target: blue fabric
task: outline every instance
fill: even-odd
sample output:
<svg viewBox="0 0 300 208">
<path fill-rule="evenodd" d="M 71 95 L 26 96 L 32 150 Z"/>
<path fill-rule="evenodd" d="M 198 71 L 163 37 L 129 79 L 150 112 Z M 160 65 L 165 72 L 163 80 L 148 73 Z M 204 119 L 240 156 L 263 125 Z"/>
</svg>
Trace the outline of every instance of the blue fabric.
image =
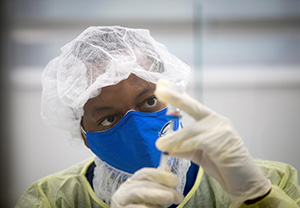
<svg viewBox="0 0 300 208">
<path fill-rule="evenodd" d="M 95 162 L 91 163 L 93 164 L 89 164 L 91 165 L 89 166 L 85 175 L 92 189 L 94 190 L 93 184 L 94 172 L 95 166 L 96 168 Z"/>
<path fill-rule="evenodd" d="M 161 130 L 166 129 L 169 120 L 166 116 L 167 109 L 166 108 L 157 112 L 146 113 L 146 112 L 129 111 L 118 123 L 109 130 L 98 132 L 87 132 L 86 135 L 87 142 L 90 148 L 99 158 L 115 168 L 125 171 L 129 173 L 133 173 L 144 167 L 158 167 L 161 154 L 161 152 L 156 148 L 155 143 L 159 136 Z"/>
<path fill-rule="evenodd" d="M 187 174 L 187 179 L 183 194 L 185 195 L 183 196 L 186 196 L 192 188 L 196 180 L 199 168 L 200 167 L 196 164 L 192 162 L 191 161 L 191 166 L 190 166 L 188 171 Z"/>
</svg>

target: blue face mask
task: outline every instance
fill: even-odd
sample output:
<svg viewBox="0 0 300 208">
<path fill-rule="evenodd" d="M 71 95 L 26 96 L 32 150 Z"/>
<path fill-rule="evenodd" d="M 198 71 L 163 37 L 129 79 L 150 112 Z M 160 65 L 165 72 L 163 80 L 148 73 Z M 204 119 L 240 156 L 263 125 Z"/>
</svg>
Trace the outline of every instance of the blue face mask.
<svg viewBox="0 0 300 208">
<path fill-rule="evenodd" d="M 161 154 L 161 152 L 156 148 L 155 143 L 159 136 L 164 134 L 170 121 L 166 116 L 167 109 L 166 108 L 157 112 L 148 113 L 144 112 L 130 111 L 115 125 L 109 130 L 98 132 L 86 132 L 86 139 L 90 149 L 102 160 L 108 164 L 118 169 L 129 173 L 133 173 L 144 167 L 158 167 Z M 178 126 L 179 122 L 178 119 L 174 124 Z"/>
</svg>

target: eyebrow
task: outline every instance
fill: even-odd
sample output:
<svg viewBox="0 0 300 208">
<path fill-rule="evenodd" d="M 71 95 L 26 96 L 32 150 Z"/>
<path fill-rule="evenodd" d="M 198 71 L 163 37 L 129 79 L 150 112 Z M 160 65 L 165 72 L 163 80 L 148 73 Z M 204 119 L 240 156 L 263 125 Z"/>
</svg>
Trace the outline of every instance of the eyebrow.
<svg viewBox="0 0 300 208">
<path fill-rule="evenodd" d="M 139 99 L 140 98 L 145 94 L 154 89 L 153 88 L 153 87 L 149 85 L 147 87 L 138 94 L 136 98 Z"/>
<path fill-rule="evenodd" d="M 102 107 L 96 107 L 92 112 L 94 113 L 100 111 L 106 110 L 110 110 L 114 108 L 108 106 L 104 106 Z"/>
</svg>

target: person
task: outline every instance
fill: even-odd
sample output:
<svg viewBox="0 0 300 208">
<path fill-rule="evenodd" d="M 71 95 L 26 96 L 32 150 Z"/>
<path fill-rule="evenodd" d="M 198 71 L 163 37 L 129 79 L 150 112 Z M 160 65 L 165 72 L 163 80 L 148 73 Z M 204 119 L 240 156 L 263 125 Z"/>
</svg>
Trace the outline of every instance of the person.
<svg viewBox="0 0 300 208">
<path fill-rule="evenodd" d="M 141 207 L 298 207 L 300 203 L 300 189 L 297 179 L 297 171 L 290 165 L 278 162 L 253 159 L 244 145 L 243 141 L 228 119 L 211 110 L 184 92 L 176 92 L 169 85 L 179 80 L 187 85 L 190 75 L 190 68 L 168 51 L 166 47 L 153 39 L 148 30 L 127 28 L 118 26 L 90 27 L 69 43 L 62 47 L 62 54 L 48 63 L 42 76 L 43 91 L 42 96 L 42 118 L 46 123 L 69 131 L 74 139 L 81 139 L 95 156 L 69 168 L 36 181 L 20 198 L 15 207 Z M 166 115 L 167 103 L 184 111 L 195 119 L 194 125 L 186 126 L 181 122 L 182 129 L 159 137 L 159 133 L 169 125 L 170 120 Z M 169 152 L 168 168 L 158 168 L 161 152 Z"/>
</svg>

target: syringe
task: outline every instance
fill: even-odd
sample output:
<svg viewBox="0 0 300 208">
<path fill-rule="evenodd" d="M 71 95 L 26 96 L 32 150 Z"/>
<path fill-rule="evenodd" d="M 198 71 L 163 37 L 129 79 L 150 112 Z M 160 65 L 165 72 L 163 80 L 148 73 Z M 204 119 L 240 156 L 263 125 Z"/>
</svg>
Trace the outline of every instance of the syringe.
<svg viewBox="0 0 300 208">
<path fill-rule="evenodd" d="M 165 133 L 166 134 L 160 135 L 163 136 L 168 133 L 170 133 L 176 131 L 181 128 L 180 117 L 181 119 L 180 109 L 177 108 L 169 104 L 168 103 L 166 117 L 170 120 L 168 128 Z M 161 169 L 166 170 L 168 166 L 169 155 L 168 152 L 162 152 L 160 160 L 159 167 Z M 168 85 L 168 87 L 179 93 L 181 93 L 184 91 L 185 87 L 184 83 L 179 81 L 177 82 L 175 82 Z"/>
</svg>

